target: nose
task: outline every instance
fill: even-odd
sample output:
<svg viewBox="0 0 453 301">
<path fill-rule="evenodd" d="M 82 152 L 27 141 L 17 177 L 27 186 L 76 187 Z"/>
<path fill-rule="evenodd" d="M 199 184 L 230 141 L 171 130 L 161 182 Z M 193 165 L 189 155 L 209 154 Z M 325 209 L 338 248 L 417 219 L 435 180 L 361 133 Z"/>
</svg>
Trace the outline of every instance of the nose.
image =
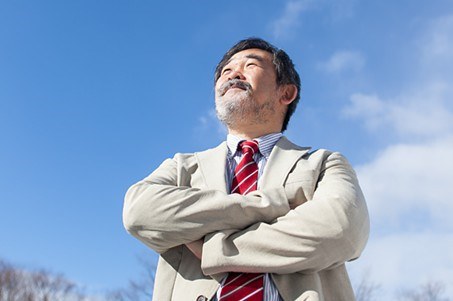
<svg viewBox="0 0 453 301">
<path fill-rule="evenodd" d="M 241 80 L 245 80 L 245 78 L 242 72 L 239 67 L 235 67 L 229 75 L 228 73 L 228 80 L 237 79 Z"/>
</svg>

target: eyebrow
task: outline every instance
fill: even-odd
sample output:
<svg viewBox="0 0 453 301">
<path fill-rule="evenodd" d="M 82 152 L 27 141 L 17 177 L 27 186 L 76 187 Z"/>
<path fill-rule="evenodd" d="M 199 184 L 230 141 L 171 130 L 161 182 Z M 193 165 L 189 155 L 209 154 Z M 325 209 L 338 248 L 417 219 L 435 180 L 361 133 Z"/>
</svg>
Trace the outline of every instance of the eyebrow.
<svg viewBox="0 0 453 301">
<path fill-rule="evenodd" d="M 250 54 L 246 56 L 246 58 L 250 58 L 255 59 L 261 62 L 264 62 L 264 58 L 255 54 Z"/>
<path fill-rule="evenodd" d="M 255 54 L 249 54 L 244 57 L 248 59 L 249 59 L 249 58 L 258 60 L 259 62 L 263 62 L 266 60 L 263 57 Z M 230 58 L 224 65 L 224 67 L 230 63 L 232 61 L 238 59 L 236 58 Z"/>
</svg>

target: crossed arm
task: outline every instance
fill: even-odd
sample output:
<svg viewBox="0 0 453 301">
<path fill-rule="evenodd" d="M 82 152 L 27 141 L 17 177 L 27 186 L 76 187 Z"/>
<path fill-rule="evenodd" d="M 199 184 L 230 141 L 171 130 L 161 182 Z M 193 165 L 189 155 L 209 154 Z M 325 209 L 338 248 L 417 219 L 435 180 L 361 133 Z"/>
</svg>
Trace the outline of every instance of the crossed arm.
<svg viewBox="0 0 453 301">
<path fill-rule="evenodd" d="M 182 183 L 180 178 L 189 178 L 178 173 L 179 156 L 164 162 L 158 169 L 145 179 L 130 188 L 126 196 L 124 211 L 124 222 L 127 230 L 160 254 L 171 248 L 184 244 L 201 259 L 201 265 L 205 274 L 209 275 L 231 271 L 285 273 L 300 272 L 324 269 L 358 257 L 367 240 L 368 232 L 368 217 L 365 204 L 354 173 L 349 165 L 341 155 L 328 153 L 319 162 L 319 175 L 307 202 L 299 198 L 303 183 L 256 191 L 244 196 L 236 194 L 229 195 L 221 191 L 193 188 L 189 187 L 191 183 Z"/>
</svg>

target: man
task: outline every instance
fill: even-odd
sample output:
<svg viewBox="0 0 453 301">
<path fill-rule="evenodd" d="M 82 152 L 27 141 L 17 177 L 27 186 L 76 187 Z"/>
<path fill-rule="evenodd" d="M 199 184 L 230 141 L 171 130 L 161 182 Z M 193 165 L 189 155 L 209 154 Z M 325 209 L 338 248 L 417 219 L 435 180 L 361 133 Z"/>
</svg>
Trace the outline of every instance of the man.
<svg viewBox="0 0 453 301">
<path fill-rule="evenodd" d="M 367 209 L 354 172 L 344 157 L 337 153 L 325 150 L 309 151 L 292 143 L 282 135 L 295 109 L 300 96 L 300 80 L 292 62 L 285 52 L 260 39 L 250 38 L 239 42 L 225 54 L 215 71 L 215 92 L 217 116 L 228 127 L 227 141 L 212 149 L 192 154 L 178 154 L 167 160 L 149 176 L 131 187 L 126 194 L 123 218 L 126 230 L 160 254 L 153 297 L 157 301 L 176 300 L 209 300 L 288 301 L 292 300 L 327 301 L 352 301 L 354 297 L 344 262 L 358 258 L 368 239 L 369 223 Z"/>
</svg>

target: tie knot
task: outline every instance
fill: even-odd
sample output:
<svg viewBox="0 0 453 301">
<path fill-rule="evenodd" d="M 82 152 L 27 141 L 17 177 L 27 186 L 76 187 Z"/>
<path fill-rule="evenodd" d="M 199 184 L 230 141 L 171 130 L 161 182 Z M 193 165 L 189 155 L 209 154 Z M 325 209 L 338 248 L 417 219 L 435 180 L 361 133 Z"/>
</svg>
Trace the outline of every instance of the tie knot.
<svg viewBox="0 0 453 301">
<path fill-rule="evenodd" d="M 239 145 L 243 155 L 250 154 L 252 157 L 255 153 L 259 152 L 258 142 L 254 140 L 248 140 L 241 142 Z"/>
</svg>

